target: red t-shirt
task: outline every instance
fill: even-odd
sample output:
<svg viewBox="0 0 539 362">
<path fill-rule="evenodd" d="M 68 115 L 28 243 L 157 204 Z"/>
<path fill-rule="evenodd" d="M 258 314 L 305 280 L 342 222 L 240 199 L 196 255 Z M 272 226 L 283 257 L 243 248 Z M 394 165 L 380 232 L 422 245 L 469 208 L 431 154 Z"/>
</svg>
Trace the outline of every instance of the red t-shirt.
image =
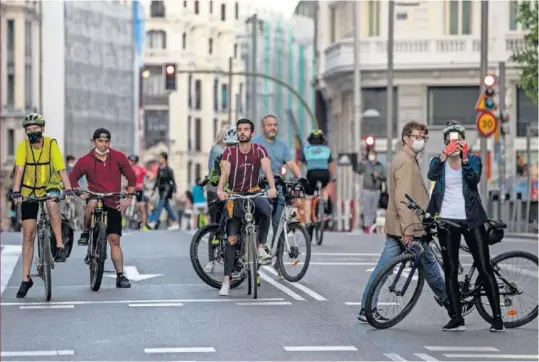
<svg viewBox="0 0 539 362">
<path fill-rule="evenodd" d="M 247 153 L 243 153 L 239 150 L 239 146 L 226 147 L 223 154 L 222 160 L 229 162 L 231 164 L 228 182 L 229 188 L 234 192 L 244 192 L 249 190 L 258 185 L 258 179 L 261 167 L 261 159 L 269 157 L 266 149 L 261 144 L 251 144 L 251 150 Z"/>
<path fill-rule="evenodd" d="M 138 191 L 142 191 L 143 189 L 145 176 L 148 174 L 148 170 L 145 168 L 139 165 L 134 165 L 133 168 L 136 178 L 136 190 Z"/>
</svg>

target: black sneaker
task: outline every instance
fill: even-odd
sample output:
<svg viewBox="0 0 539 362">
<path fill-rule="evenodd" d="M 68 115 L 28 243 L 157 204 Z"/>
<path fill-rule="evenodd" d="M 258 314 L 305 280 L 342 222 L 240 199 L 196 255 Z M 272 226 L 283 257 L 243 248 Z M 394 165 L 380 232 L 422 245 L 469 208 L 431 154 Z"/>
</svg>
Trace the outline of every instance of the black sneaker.
<svg viewBox="0 0 539 362">
<path fill-rule="evenodd" d="M 374 310 L 373 310 L 372 314 L 375 319 L 379 321 L 387 321 L 388 319 L 379 314 L 378 310 L 376 309 Z M 367 321 L 364 309 L 361 309 L 357 318 L 360 322 L 364 323 L 368 323 L 368 321 Z"/>
<path fill-rule="evenodd" d="M 496 316 L 490 328 L 490 331 L 493 332 L 501 332 L 505 331 L 505 328 L 501 316 Z"/>
<path fill-rule="evenodd" d="M 116 287 L 119 288 L 130 288 L 131 286 L 130 282 L 127 277 L 124 276 L 126 275 L 120 275 L 122 276 L 118 276 L 116 280 Z"/>
<path fill-rule="evenodd" d="M 89 232 L 87 231 L 82 233 L 78 241 L 78 245 L 81 246 L 87 246 L 88 244 L 89 236 Z"/>
<path fill-rule="evenodd" d="M 67 252 L 66 252 L 65 248 L 56 248 L 56 251 L 55 262 L 66 262 L 66 256 Z"/>
<path fill-rule="evenodd" d="M 33 283 L 32 279 L 27 280 L 29 281 L 22 281 L 19 289 L 16 296 L 18 298 L 24 298 L 29 290 L 33 285 Z"/>
<path fill-rule="evenodd" d="M 444 331 L 465 331 L 466 329 L 464 318 L 460 316 L 454 316 L 443 328 Z"/>
</svg>

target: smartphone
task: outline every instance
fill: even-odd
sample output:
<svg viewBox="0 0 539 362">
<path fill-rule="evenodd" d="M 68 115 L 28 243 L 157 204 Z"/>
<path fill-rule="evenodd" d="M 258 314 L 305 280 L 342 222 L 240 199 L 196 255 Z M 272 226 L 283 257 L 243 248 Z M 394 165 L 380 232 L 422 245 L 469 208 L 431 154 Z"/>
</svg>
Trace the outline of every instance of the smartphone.
<svg viewBox="0 0 539 362">
<path fill-rule="evenodd" d="M 450 132 L 449 137 L 449 138 L 452 142 L 452 140 L 457 140 L 459 139 L 459 135 L 458 132 Z"/>
</svg>

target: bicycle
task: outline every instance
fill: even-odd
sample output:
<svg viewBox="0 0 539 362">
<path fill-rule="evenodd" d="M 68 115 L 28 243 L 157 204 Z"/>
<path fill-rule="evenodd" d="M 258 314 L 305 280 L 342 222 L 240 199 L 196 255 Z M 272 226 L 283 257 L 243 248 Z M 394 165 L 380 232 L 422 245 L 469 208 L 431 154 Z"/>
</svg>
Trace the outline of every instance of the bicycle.
<svg viewBox="0 0 539 362">
<path fill-rule="evenodd" d="M 385 317 L 377 319 L 372 315 L 376 309 L 380 314 L 380 309 L 364 308 L 367 321 L 372 326 L 378 329 L 384 329 L 392 327 L 404 319 L 412 310 L 420 297 L 425 281 L 420 260 L 425 247 L 432 248 L 438 264 L 443 267 L 440 248 L 432 237 L 437 236 L 440 230 L 447 230 L 446 225 L 460 227 L 448 220 L 440 220 L 437 216 L 433 217 L 419 206 L 415 202 L 409 195 L 405 195 L 409 203 L 401 201 L 420 218 L 422 226 L 426 233 L 426 237 L 416 239 L 409 248 L 405 248 L 405 252 L 396 258 L 377 273 L 368 289 L 364 306 L 371 306 L 375 296 L 385 289 L 397 296 L 404 296 L 413 279 L 417 278 L 417 284 L 410 301 L 401 312 L 391 319 Z M 492 266 L 499 285 L 502 308 L 507 308 L 506 317 L 513 317 L 522 314 L 514 308 L 514 298 L 524 294 L 518 283 L 508 280 L 501 271 L 501 263 L 511 259 L 520 258 L 530 261 L 534 271 L 525 270 L 526 274 L 537 276 L 538 257 L 530 253 L 521 251 L 508 251 L 491 258 Z M 477 267 L 474 262 L 465 277 L 463 282 L 459 282 L 463 315 L 469 314 L 475 307 L 482 318 L 489 323 L 493 323 L 493 318 L 482 302 L 481 297 L 487 297 L 482 288 L 482 282 L 479 274 L 475 280 L 475 284 L 471 282 Z M 536 303 L 534 308 L 520 320 L 507 321 L 504 317 L 504 324 L 506 328 L 515 328 L 527 324 L 538 316 L 538 307 Z M 387 288 L 382 286 L 391 275 L 396 275 L 395 279 Z M 498 228 L 503 230 L 507 225 L 499 221 L 495 221 Z M 404 276 L 404 285 L 398 289 L 396 286 L 402 276 Z M 461 244 L 460 249 L 467 253 L 471 253 L 467 246 Z M 459 262 L 459 275 L 465 271 Z M 533 293 L 532 299 L 537 303 L 537 294 Z M 443 305 L 443 301 L 435 298 L 438 304 Z M 390 306 L 396 303 L 384 303 Z"/>
<path fill-rule="evenodd" d="M 321 194 L 322 186 L 322 182 L 317 180 L 316 185 L 315 194 L 313 199 L 312 206 L 311 217 L 314 230 L 314 236 L 316 240 L 317 245 L 321 245 L 323 241 L 324 232 L 325 226 L 325 210 L 326 206 Z"/>
<path fill-rule="evenodd" d="M 107 256 L 107 213 L 104 209 L 104 198 L 116 196 L 124 197 L 127 194 L 123 192 L 100 193 L 89 191 L 83 191 L 78 194 L 85 193 L 97 197 L 97 203 L 95 208 L 92 212 L 90 221 L 88 249 L 85 259 L 85 263 L 89 266 L 90 272 L 90 285 L 92 291 L 98 291 L 101 285 L 104 272 L 105 263 Z"/>
<path fill-rule="evenodd" d="M 125 219 L 125 225 L 128 229 L 133 230 L 139 230 L 141 226 L 141 219 L 140 214 L 138 210 L 138 203 L 136 199 L 136 197 L 133 197 L 131 204 L 127 210 L 126 211 L 124 221 Z"/>
<path fill-rule="evenodd" d="M 37 273 L 35 274 L 31 274 L 30 277 L 39 277 L 44 281 L 46 301 L 51 301 L 52 291 L 52 271 L 55 265 L 51 242 L 55 238 L 51 238 L 52 232 L 48 215 L 46 209 L 45 203 L 49 200 L 59 201 L 65 199 L 65 196 L 58 196 L 49 194 L 43 197 L 23 197 L 23 200 L 30 202 L 39 202 L 40 213 L 37 225 L 37 235 L 38 255 L 35 261 Z"/>
</svg>

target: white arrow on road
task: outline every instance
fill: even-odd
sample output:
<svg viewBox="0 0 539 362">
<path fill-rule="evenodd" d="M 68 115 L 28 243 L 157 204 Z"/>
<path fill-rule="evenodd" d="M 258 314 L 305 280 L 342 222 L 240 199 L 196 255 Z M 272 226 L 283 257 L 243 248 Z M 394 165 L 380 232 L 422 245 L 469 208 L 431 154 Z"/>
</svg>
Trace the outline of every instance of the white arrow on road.
<svg viewBox="0 0 539 362">
<path fill-rule="evenodd" d="M 126 277 L 131 281 L 139 281 L 148 279 L 164 275 L 162 274 L 140 274 L 136 266 L 124 266 L 123 270 Z M 107 277 L 116 278 L 116 275 L 106 275 Z"/>
</svg>

